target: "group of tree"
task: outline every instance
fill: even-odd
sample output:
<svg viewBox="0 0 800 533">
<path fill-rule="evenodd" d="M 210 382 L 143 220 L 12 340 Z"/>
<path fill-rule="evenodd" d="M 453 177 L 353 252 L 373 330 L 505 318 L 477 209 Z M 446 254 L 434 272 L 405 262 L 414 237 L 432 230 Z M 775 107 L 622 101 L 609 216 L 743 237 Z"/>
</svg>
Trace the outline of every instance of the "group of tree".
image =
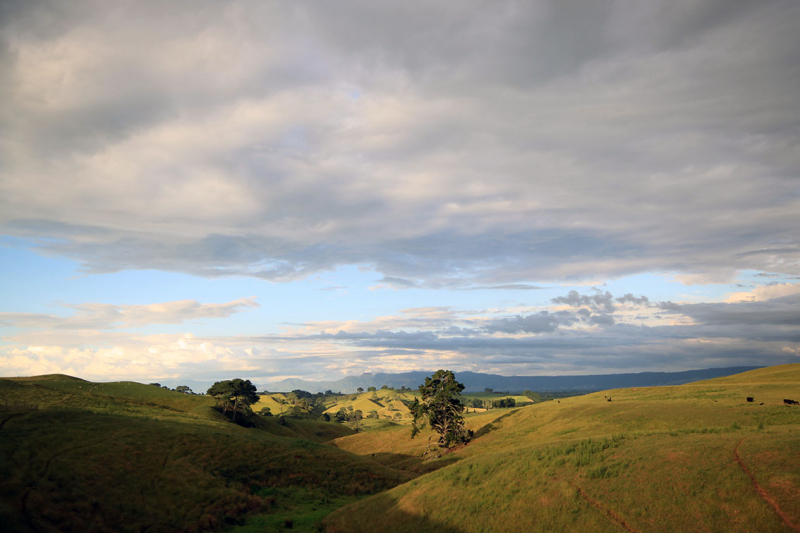
<svg viewBox="0 0 800 533">
<path fill-rule="evenodd" d="M 438 435 L 438 445 L 449 448 L 457 444 L 468 442 L 472 437 L 472 432 L 465 429 L 462 413 L 464 409 L 461 394 L 465 386 L 456 380 L 452 371 L 439 370 L 430 377 L 425 378 L 425 382 L 419 388 L 419 397 L 408 405 L 413 417 L 411 438 L 415 437 L 427 423 Z M 250 406 L 258 401 L 259 397 L 254 386 L 250 381 L 238 378 L 216 382 L 208 389 L 207 394 L 216 399 L 218 408 L 235 422 L 238 414 L 248 415 L 252 413 Z M 309 414 L 314 414 L 316 410 L 324 409 L 324 399 L 327 394 L 313 394 L 298 389 L 286 395 L 284 402 L 292 405 L 287 416 Z M 348 406 L 340 409 L 333 417 L 337 422 L 356 422 L 356 427 L 363 418 L 363 412 Z M 397 412 L 393 415 L 386 415 L 390 419 L 402 420 L 402 414 Z M 271 417 L 271 410 L 266 407 L 261 409 L 260 414 Z M 378 418 L 377 409 L 368 412 L 367 418 Z M 320 412 L 319 419 L 332 420 L 329 414 Z M 514 398 L 507 398 L 505 406 L 514 405 Z"/>
<path fill-rule="evenodd" d="M 250 405 L 257 402 L 259 398 L 256 392 L 256 387 L 248 380 L 243 380 L 239 378 L 217 382 L 208 389 L 207 394 L 213 397 L 217 400 L 217 405 L 221 410 L 224 415 L 228 416 L 228 412 L 232 411 L 231 419 L 235 422 L 238 413 L 241 412 L 247 416 L 251 411 Z"/>
<path fill-rule="evenodd" d="M 508 408 L 515 407 L 516 403 L 515 398 L 505 398 L 498 400 L 494 400 L 491 405 L 495 408 Z"/>
<path fill-rule="evenodd" d="M 174 391 L 186 394 L 195 394 L 190 387 L 184 385 L 180 385 L 174 388 L 176 389 L 171 389 L 166 385 L 162 385 L 159 383 L 149 383 L 150 386 L 153 386 L 167 390 L 174 390 Z"/>
<path fill-rule="evenodd" d="M 387 390 L 396 391 L 398 390 L 402 392 L 411 391 L 412 389 L 402 386 L 398 389 L 384 384 L 380 388 L 380 390 Z M 366 392 L 374 392 L 378 390 L 376 386 L 367 386 Z M 365 389 L 363 387 L 359 387 L 356 389 L 358 394 L 365 392 Z"/>
<path fill-rule="evenodd" d="M 542 396 L 538 393 L 533 391 L 527 390 L 525 390 L 523 394 L 526 397 L 535 403 L 538 403 L 542 401 Z"/>
<path fill-rule="evenodd" d="M 349 422 L 360 422 L 363 418 L 363 414 L 361 410 L 356 410 L 350 405 L 340 408 L 338 412 L 334 416 L 335 421 L 340 423 Z"/>
</svg>

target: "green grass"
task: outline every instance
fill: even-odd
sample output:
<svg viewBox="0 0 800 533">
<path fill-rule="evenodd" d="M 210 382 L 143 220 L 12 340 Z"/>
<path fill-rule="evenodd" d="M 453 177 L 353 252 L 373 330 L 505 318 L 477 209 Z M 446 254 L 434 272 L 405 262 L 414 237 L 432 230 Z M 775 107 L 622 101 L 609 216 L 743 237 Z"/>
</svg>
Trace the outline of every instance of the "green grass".
<svg viewBox="0 0 800 533">
<path fill-rule="evenodd" d="M 248 517 L 262 517 L 265 521 L 295 504 L 297 491 L 303 492 L 308 507 L 293 510 L 300 521 L 318 521 L 322 513 L 364 495 L 381 491 L 410 479 L 410 474 L 321 443 L 353 432 L 338 424 L 301 420 L 285 420 L 283 425 L 274 417 L 256 417 L 256 428 L 244 428 L 231 423 L 211 408 L 211 398 L 184 395 L 150 386 L 130 383 L 94 384 L 61 376 L 21 380 L 0 380 L 0 394 L 40 404 L 38 411 L 0 411 L 0 524 L 10 531 L 203 531 L 220 530 L 247 523 Z"/>
<path fill-rule="evenodd" d="M 765 494 L 791 523 L 800 526 L 800 408 L 783 406 L 783 398 L 800 399 L 800 365 L 786 365 L 683 386 L 612 390 L 516 408 L 468 414 L 464 420 L 477 438 L 433 461 L 423 454 L 435 436 L 428 430 L 411 440 L 409 426 L 382 419 L 362 421 L 358 434 L 345 424 L 255 416 L 253 429 L 234 425 L 212 408 L 213 400 L 129 382 L 96 384 L 60 375 L 0 381 L 0 406 L 6 400 L 38 404 L 39 410 L 0 410 L 0 525 L 8 531 L 234 531 L 240 533 L 286 530 L 344 532 L 436 532 L 443 533 L 537 531 L 791 531 Z M 330 398 L 329 411 L 366 401 L 375 404 L 371 392 Z M 378 404 L 413 399 L 413 395 L 377 390 Z"/>
<path fill-rule="evenodd" d="M 368 415 L 370 411 L 376 411 L 380 420 L 386 420 L 386 416 L 394 418 L 398 413 L 402 416 L 400 423 L 409 424 L 412 417 L 406 404 L 413 402 L 416 396 L 412 391 L 398 391 L 386 389 L 347 395 L 330 397 L 326 404 L 325 412 L 333 416 L 342 408 L 352 407 L 353 410 L 361 410 L 364 417 Z"/>
<path fill-rule="evenodd" d="M 268 487 L 258 491 L 259 496 L 275 502 L 269 513 L 246 517 L 241 525 L 232 526 L 228 530 L 232 533 L 258 533 L 283 532 L 288 530 L 287 525 L 291 525 L 291 530 L 297 532 L 318 532 L 320 521 L 326 516 L 336 509 L 359 500 L 364 496 L 340 495 L 332 495 L 318 490 L 302 487 Z"/>
<path fill-rule="evenodd" d="M 517 406 L 534 403 L 530 399 L 525 396 L 519 395 L 504 395 L 493 393 L 466 393 L 461 396 L 467 401 L 472 399 L 476 399 L 493 402 L 503 399 L 513 398 Z"/>
<path fill-rule="evenodd" d="M 391 531 L 428 531 L 444 525 L 452 531 L 469 532 L 560 531 L 621 531 L 626 527 L 638 531 L 789 531 L 777 512 L 759 494 L 735 454 L 745 463 L 757 482 L 795 526 L 800 520 L 800 409 L 782 406 L 783 397 L 800 397 L 800 364 L 728 378 L 675 387 L 658 387 L 608 391 L 517 409 L 501 420 L 489 421 L 484 414 L 466 418 L 490 430 L 456 453 L 449 464 L 381 494 L 372 496 L 332 513 L 325 521 L 328 532 Z M 388 455 L 395 451 L 409 455 L 418 450 L 389 430 L 340 438 L 334 443 L 359 453 L 378 446 Z M 746 403 L 746 396 L 756 396 L 756 403 Z"/>
</svg>

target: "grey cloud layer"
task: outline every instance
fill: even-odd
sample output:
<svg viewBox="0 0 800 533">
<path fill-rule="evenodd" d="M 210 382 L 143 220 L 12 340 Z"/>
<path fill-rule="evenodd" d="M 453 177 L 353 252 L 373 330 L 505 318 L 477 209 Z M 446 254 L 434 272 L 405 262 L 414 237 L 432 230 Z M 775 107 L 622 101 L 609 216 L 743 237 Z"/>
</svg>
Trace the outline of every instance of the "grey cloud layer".
<svg viewBox="0 0 800 533">
<path fill-rule="evenodd" d="M 498 2 L 455 7 L 450 2 L 387 4 L 367 2 L 265 4 L 260 2 L 112 3 L 4 2 L 0 26 L 0 218 L 4 233 L 29 239 L 43 251 L 77 259 L 91 272 L 154 268 L 212 277 L 241 274 L 283 282 L 346 264 L 370 265 L 396 286 L 496 287 L 534 281 L 584 279 L 652 271 L 691 274 L 705 280 L 721 279 L 742 268 L 800 275 L 799 109 L 797 105 L 800 5 L 791 1 L 665 1 L 620 3 Z"/>
<path fill-rule="evenodd" d="M 556 368 L 562 371 L 608 369 L 700 368 L 706 366 L 734 366 L 755 361 L 765 365 L 795 362 L 800 351 L 800 294 L 753 302 L 687 304 L 651 303 L 648 297 L 629 294 L 615 298 L 611 293 L 596 291 L 587 295 L 572 290 L 568 295 L 554 299 L 555 303 L 572 302 L 575 309 L 484 319 L 464 318 L 452 310 L 427 323 L 422 312 L 413 324 L 398 318 L 395 324 L 398 328 L 373 331 L 324 331 L 317 334 L 270 337 L 257 340 L 289 344 L 298 343 L 334 343 L 375 354 L 376 361 L 380 360 L 377 350 L 393 350 L 391 355 L 425 353 L 434 358 L 436 353 L 459 354 L 459 363 L 474 369 L 490 370 L 500 363 L 507 374 L 519 374 Z M 637 304 L 643 312 L 655 314 L 666 312 L 676 318 L 692 319 L 687 323 L 648 325 L 627 313 L 628 309 L 605 305 L 612 301 Z M 599 307 L 604 311 L 599 313 L 592 312 Z"/>
<path fill-rule="evenodd" d="M 594 289 L 587 294 L 576 292 L 555 299 L 559 306 L 525 314 L 503 314 L 501 310 L 468 312 L 446 307 L 413 308 L 368 322 L 298 324 L 284 335 L 196 338 L 191 335 L 148 335 L 123 330 L 151 323 L 175 323 L 204 318 L 224 317 L 257 305 L 251 298 L 213 305 L 187 301 L 137 306 L 78 305 L 72 317 L 8 313 L 0 315 L 0 326 L 12 326 L 20 331 L 5 339 L 12 347 L 0 351 L 0 366 L 22 374 L 64 372 L 120 378 L 127 376 L 172 376 L 206 380 L 227 371 L 262 377 L 296 375 L 319 378 L 328 373 L 375 371 L 403 371 L 438 366 L 515 375 L 687 369 L 755 364 L 769 365 L 796 362 L 800 354 L 800 293 L 759 301 L 696 304 L 652 302 L 645 296 L 627 294 L 621 297 Z M 611 300 L 619 304 L 607 310 L 605 303 Z M 576 303 L 564 310 L 561 300 Z"/>
</svg>

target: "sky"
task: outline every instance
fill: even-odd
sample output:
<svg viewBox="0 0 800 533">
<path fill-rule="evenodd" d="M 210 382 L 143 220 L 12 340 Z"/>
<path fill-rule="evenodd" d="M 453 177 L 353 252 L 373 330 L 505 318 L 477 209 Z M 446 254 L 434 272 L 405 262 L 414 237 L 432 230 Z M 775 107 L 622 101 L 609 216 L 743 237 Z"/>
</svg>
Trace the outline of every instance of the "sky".
<svg viewBox="0 0 800 533">
<path fill-rule="evenodd" d="M 263 385 L 287 377 L 328 380 L 364 372 L 452 369 L 508 375 L 563 375 L 677 370 L 800 362 L 800 5 L 796 0 L 676 0 L 439 2 L 71 1 L 8 0 L 0 3 L 0 376 L 64 373 L 88 379 L 207 383 L 239 376 Z"/>
</svg>

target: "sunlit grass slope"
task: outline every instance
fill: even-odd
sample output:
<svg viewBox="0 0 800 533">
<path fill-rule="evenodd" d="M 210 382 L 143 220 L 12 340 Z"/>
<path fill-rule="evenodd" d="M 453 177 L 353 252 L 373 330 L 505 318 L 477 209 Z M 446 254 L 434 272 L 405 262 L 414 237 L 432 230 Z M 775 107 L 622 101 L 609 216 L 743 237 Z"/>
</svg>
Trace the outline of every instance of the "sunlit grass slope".
<svg viewBox="0 0 800 533">
<path fill-rule="evenodd" d="M 270 418 L 256 417 L 256 428 L 244 428 L 231 423 L 211 408 L 212 400 L 201 396 L 189 396 L 151 386 L 132 383 L 94 384 L 60 375 L 30 379 L 0 380 L 0 404 L 9 399 L 39 404 L 38 410 L 0 411 L 0 523 L 2 531 L 147 531 L 151 532 L 220 530 L 242 522 L 248 514 L 267 520 L 277 513 L 295 513 L 293 503 L 299 499 L 317 514 L 316 521 L 332 508 L 356 497 L 383 490 L 409 479 L 409 474 L 319 442 L 353 432 L 346 427 L 321 422 L 286 420 L 284 425 Z"/>
<path fill-rule="evenodd" d="M 493 393 L 487 393 L 469 393 L 462 395 L 466 399 L 472 399 L 474 398 L 491 402 L 509 398 L 513 398 L 518 406 L 534 403 L 530 399 L 525 396 L 519 395 L 505 395 Z"/>
<path fill-rule="evenodd" d="M 285 400 L 285 396 L 280 393 L 270 393 L 272 394 L 261 395 L 256 403 L 252 405 L 252 409 L 256 412 L 258 412 L 265 407 L 269 407 L 273 415 L 279 415 L 283 412 L 288 410 L 291 406 L 285 403 L 281 403 L 277 400 Z"/>
<path fill-rule="evenodd" d="M 411 416 L 408 408 L 405 404 L 414 401 L 415 397 L 414 392 L 399 391 L 386 389 L 341 396 L 334 396 L 326 405 L 326 413 L 334 415 L 342 408 L 352 407 L 353 411 L 360 410 L 365 417 L 372 411 L 376 411 L 380 418 L 393 417 L 399 413 L 405 422 L 410 422 Z"/>
<path fill-rule="evenodd" d="M 441 459 L 449 463 L 406 484 L 338 510 L 325 520 L 328 532 L 386 531 L 391 532 L 447 531 L 452 532 L 585 531 L 791 531 L 800 529 L 800 407 L 782 405 L 783 398 L 800 399 L 800 365 L 787 365 L 689 385 L 616 390 L 542 403 L 514 410 L 487 431 L 485 422 L 503 411 L 497 410 L 468 418 L 481 435 L 465 447 Z M 400 454 L 410 459 L 424 444 L 404 437 L 398 428 L 350 436 L 334 441 L 339 446 L 360 453 Z"/>
</svg>

